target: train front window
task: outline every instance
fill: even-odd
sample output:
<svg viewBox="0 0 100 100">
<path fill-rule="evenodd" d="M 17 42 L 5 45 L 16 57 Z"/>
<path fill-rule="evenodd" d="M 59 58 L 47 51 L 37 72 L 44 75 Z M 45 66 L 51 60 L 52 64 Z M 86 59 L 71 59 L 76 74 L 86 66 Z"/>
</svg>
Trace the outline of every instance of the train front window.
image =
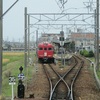
<svg viewBox="0 0 100 100">
<path fill-rule="evenodd" d="M 39 50 L 43 50 L 43 48 L 39 48 Z"/>
<path fill-rule="evenodd" d="M 48 50 L 52 50 L 52 48 L 48 48 Z"/>
<path fill-rule="evenodd" d="M 47 48 L 44 48 L 44 50 L 47 50 Z"/>
</svg>

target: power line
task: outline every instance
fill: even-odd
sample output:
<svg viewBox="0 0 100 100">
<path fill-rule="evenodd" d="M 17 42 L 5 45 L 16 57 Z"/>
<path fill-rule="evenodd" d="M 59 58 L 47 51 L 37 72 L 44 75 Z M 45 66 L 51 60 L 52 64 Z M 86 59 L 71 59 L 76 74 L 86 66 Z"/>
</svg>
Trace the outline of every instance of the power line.
<svg viewBox="0 0 100 100">
<path fill-rule="evenodd" d="M 64 5 L 69 1 L 67 0 L 57 0 L 59 1 L 55 0 L 55 1 L 60 9 L 61 11 L 63 7 L 63 11 L 64 9 Z M 61 7 L 60 5 L 61 3 Z"/>
</svg>

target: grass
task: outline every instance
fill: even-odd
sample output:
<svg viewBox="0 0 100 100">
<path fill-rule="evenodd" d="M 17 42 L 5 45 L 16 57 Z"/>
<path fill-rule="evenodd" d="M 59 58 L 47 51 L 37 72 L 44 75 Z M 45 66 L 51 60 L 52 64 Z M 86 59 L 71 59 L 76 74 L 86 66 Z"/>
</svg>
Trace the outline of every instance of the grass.
<svg viewBox="0 0 100 100">
<path fill-rule="evenodd" d="M 100 80 L 100 71 L 97 71 L 97 74 Z"/>
<path fill-rule="evenodd" d="M 24 70 L 23 71 L 24 75 L 26 75 L 24 65 L 24 53 L 22 52 L 3 52 L 3 66 L 2 71 L 3 69 L 2 76 L 2 81 L 3 79 L 2 84 L 2 94 L 6 97 L 11 97 L 11 85 L 9 85 L 9 76 L 14 76 L 16 79 L 16 85 L 14 85 L 14 94 L 17 95 L 17 91 L 18 81 L 18 74 L 20 73 L 19 68 L 21 66 L 23 66 Z M 26 69 L 28 72 L 29 73 L 27 77 L 28 77 L 29 80 L 32 76 L 33 70 L 32 71 L 32 66 L 31 66 L 27 68 L 29 69 L 28 70 Z"/>
<path fill-rule="evenodd" d="M 97 75 L 100 80 L 100 68 L 97 72 Z M 92 58 L 89 59 L 95 63 L 95 58 L 94 57 Z M 92 69 L 93 71 L 93 67 L 91 67 Z M 99 66 L 100 66 L 100 65 L 99 64 Z"/>
<path fill-rule="evenodd" d="M 22 59 L 24 57 L 24 53 L 22 52 L 17 53 L 19 52 L 4 52 L 3 55 L 3 66 L 7 65 L 9 63 Z"/>
</svg>

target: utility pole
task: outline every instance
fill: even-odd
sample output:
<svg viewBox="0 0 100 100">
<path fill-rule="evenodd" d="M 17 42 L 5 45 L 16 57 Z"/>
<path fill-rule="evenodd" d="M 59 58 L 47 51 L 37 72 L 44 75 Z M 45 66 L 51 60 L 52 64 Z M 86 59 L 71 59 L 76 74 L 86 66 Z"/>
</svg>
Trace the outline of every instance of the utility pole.
<svg viewBox="0 0 100 100">
<path fill-rule="evenodd" d="M 97 63 L 96 70 L 99 70 L 99 0 L 97 0 L 97 4 L 95 5 L 97 5 L 96 12 L 96 16 L 97 14 L 96 18 L 96 22 L 97 26 L 96 24 L 97 28 L 96 26 L 97 38 Z"/>
<path fill-rule="evenodd" d="M 3 36 L 3 26 L 2 19 L 0 16 L 0 94 L 1 96 L 2 92 L 2 42 L 3 40 L 2 41 L 3 37 L 2 34 Z M 0 15 L 1 16 L 2 16 L 3 10 L 3 0 L 0 0 Z"/>
<path fill-rule="evenodd" d="M 36 51 L 37 51 L 38 48 L 38 30 L 36 30 Z M 36 57 L 37 56 L 37 52 L 36 53 Z"/>
<path fill-rule="evenodd" d="M 95 52 L 95 63 L 97 67 L 97 21 L 96 23 L 97 19 L 97 15 L 96 10 L 95 8 L 94 17 L 94 26 L 95 38 L 95 46 L 94 44 Z"/>
<path fill-rule="evenodd" d="M 28 15 L 28 63 L 29 63 L 30 51 L 30 15 Z"/>
<path fill-rule="evenodd" d="M 27 66 L 27 7 L 25 7 L 25 37 L 24 41 L 25 45 L 25 51 L 24 64 L 25 69 Z"/>
<path fill-rule="evenodd" d="M 36 30 L 36 48 L 38 45 L 38 30 Z"/>
<path fill-rule="evenodd" d="M 0 96 L 2 93 L 2 48 L 3 34 L 3 20 L 2 20 L 4 15 L 16 4 L 19 0 L 17 0 L 10 6 L 12 7 L 9 7 L 3 14 L 3 0 L 0 0 Z"/>
</svg>

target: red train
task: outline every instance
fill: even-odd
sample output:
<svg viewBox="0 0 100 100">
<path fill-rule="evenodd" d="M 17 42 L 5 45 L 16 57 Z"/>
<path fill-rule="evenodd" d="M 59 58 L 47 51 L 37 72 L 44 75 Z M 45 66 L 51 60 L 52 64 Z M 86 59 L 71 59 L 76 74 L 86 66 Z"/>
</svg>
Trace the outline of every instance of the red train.
<svg viewBox="0 0 100 100">
<path fill-rule="evenodd" d="M 54 46 L 50 43 L 46 42 L 42 42 L 44 43 L 40 43 L 38 44 L 37 53 L 38 61 L 45 62 L 54 62 L 54 56 L 53 58 L 54 52 Z"/>
</svg>

